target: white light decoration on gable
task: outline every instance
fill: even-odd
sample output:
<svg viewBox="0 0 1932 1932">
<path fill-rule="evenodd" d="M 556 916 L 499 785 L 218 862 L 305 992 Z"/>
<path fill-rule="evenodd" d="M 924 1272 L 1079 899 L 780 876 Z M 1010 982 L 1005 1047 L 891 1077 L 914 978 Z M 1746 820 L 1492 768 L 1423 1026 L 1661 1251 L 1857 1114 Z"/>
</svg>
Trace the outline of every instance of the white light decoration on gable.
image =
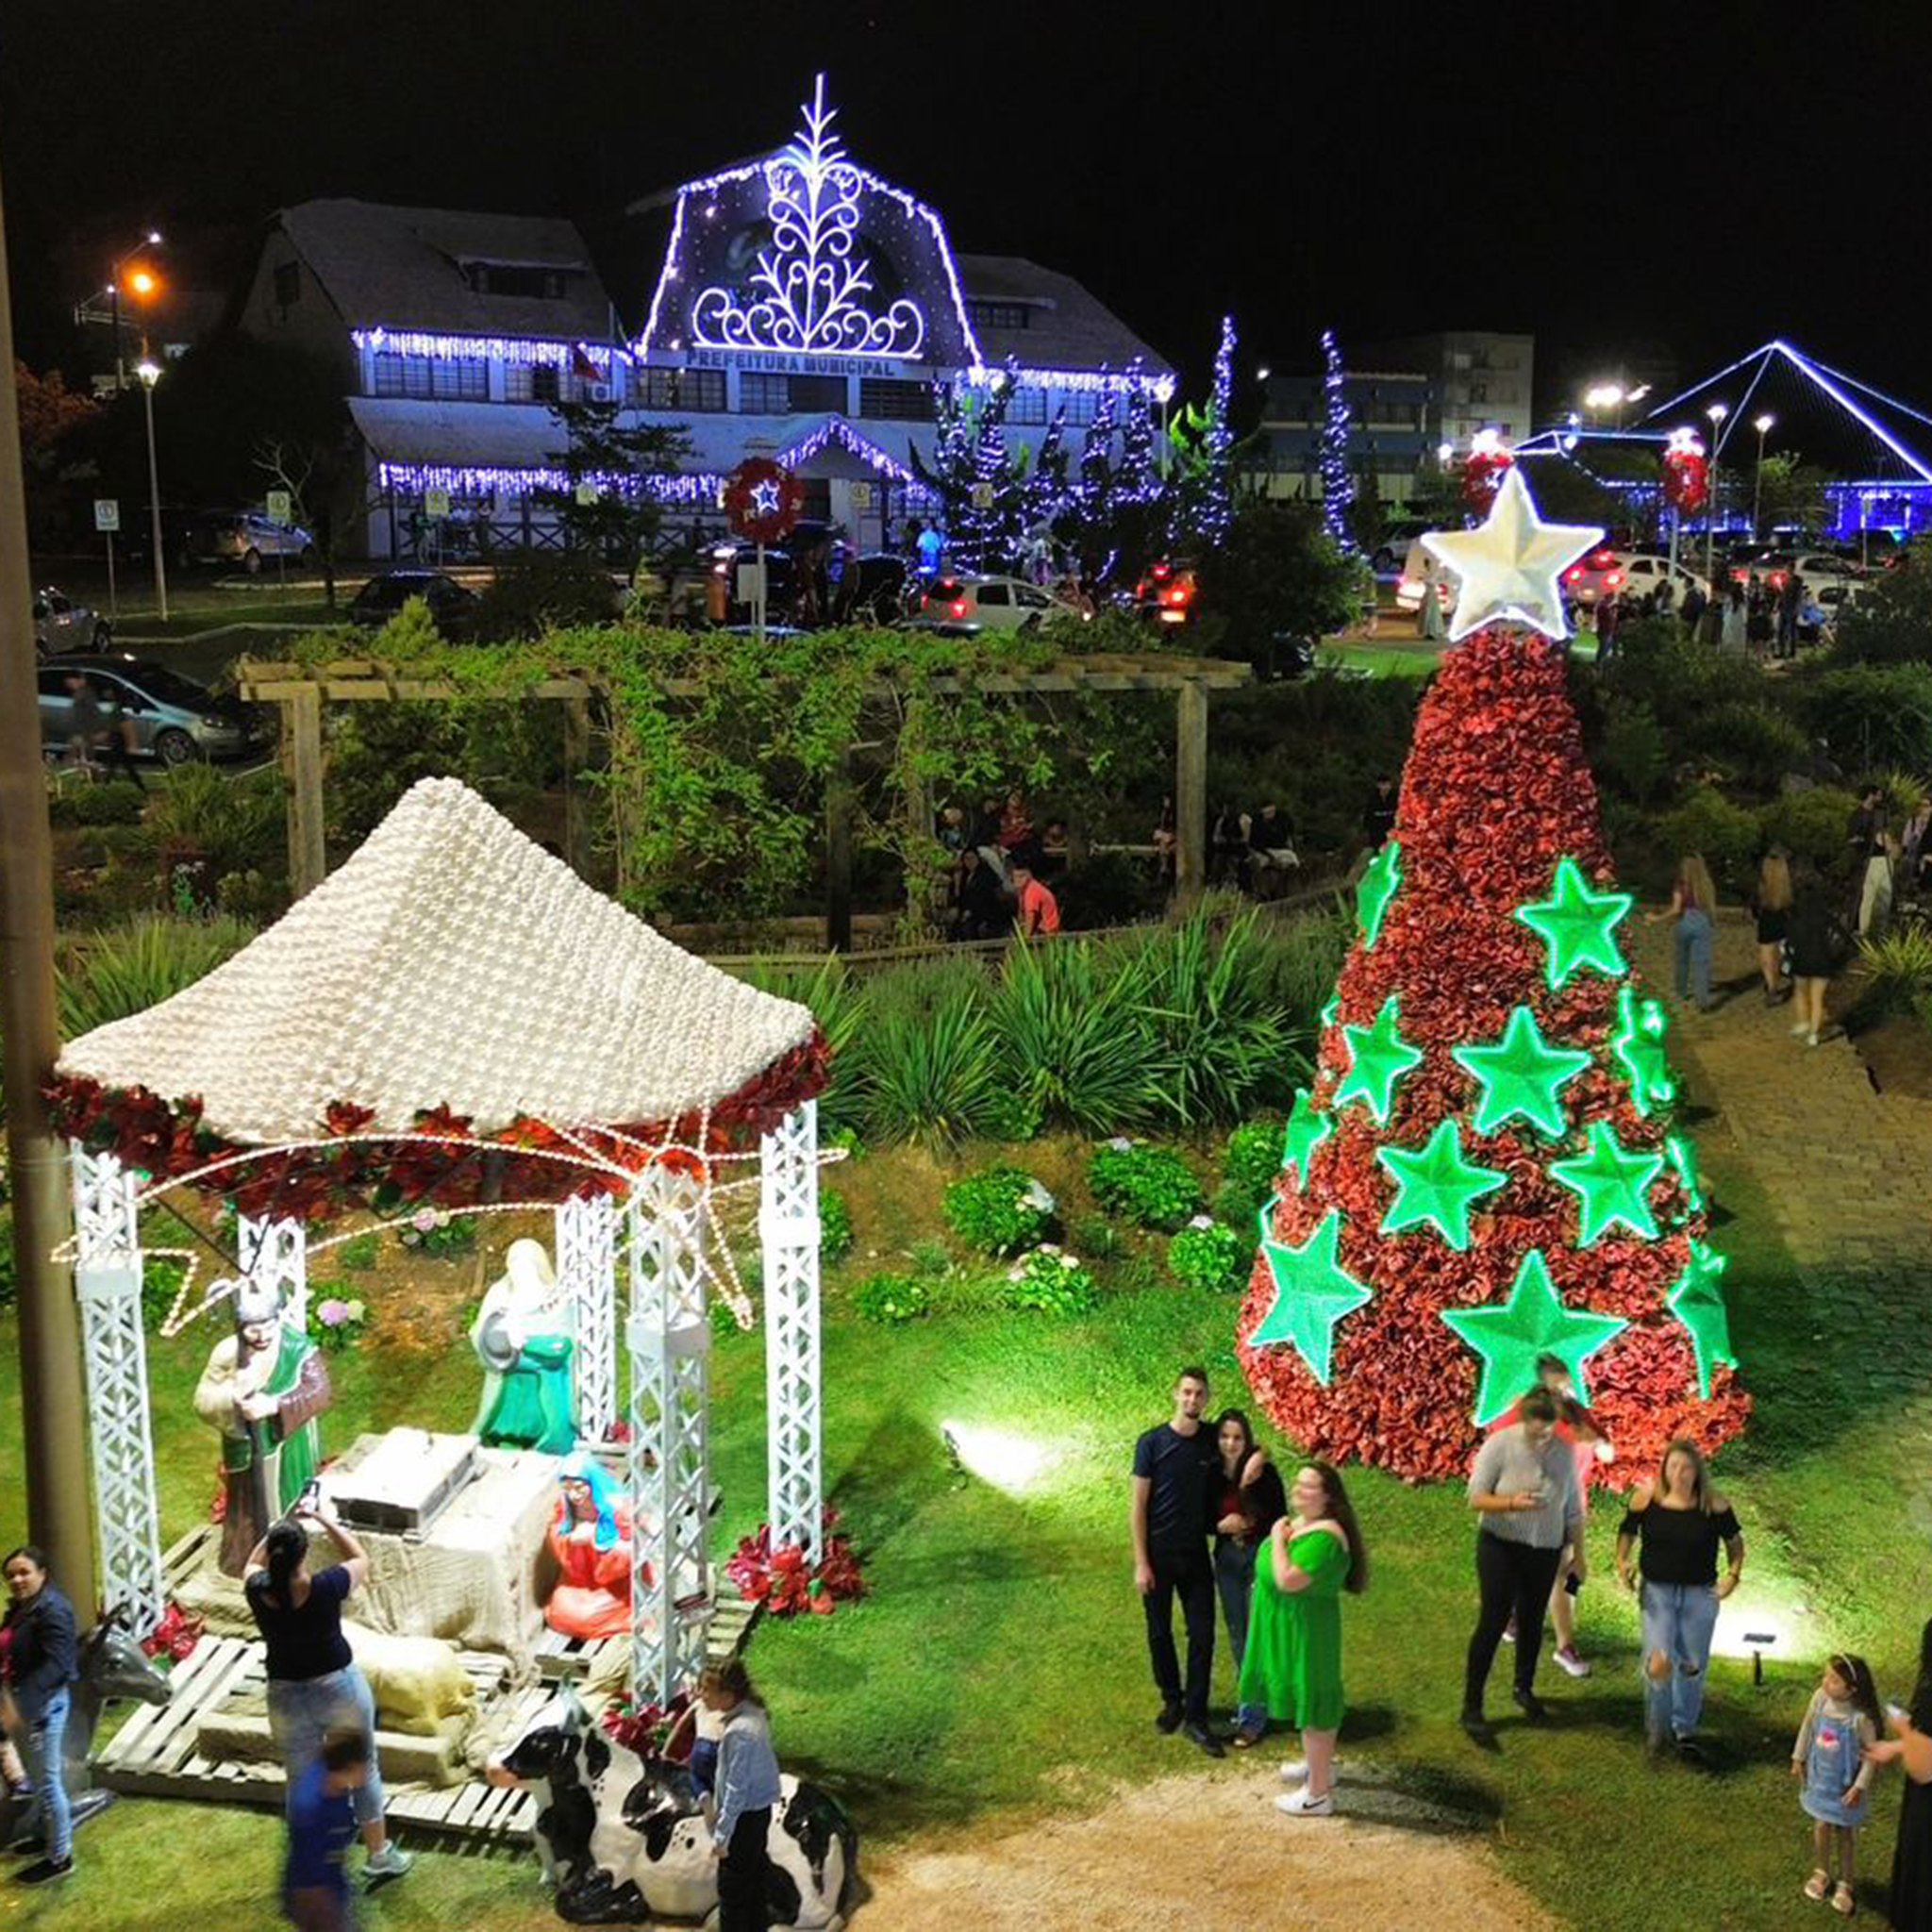
<svg viewBox="0 0 1932 1932">
<path fill-rule="evenodd" d="M 692 341 L 699 347 L 911 358 L 918 356 L 925 339 L 925 317 L 916 303 L 902 295 L 881 312 L 868 307 L 865 298 L 874 294 L 871 258 L 855 247 L 870 178 L 848 158 L 832 126 L 837 110 L 825 107 L 824 75 L 819 75 L 796 141 L 764 165 L 772 241 L 758 251 L 756 268 L 744 291 L 715 284 L 699 291 L 691 309 Z"/>
</svg>

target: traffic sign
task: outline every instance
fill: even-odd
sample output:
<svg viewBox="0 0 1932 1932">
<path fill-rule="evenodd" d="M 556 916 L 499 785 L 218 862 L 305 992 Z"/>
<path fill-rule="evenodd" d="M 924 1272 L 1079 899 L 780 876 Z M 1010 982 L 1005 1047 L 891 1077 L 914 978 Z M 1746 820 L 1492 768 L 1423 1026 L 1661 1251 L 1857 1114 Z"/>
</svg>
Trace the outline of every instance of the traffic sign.
<svg viewBox="0 0 1932 1932">
<path fill-rule="evenodd" d="M 286 490 L 276 490 L 266 492 L 266 511 L 269 521 L 284 528 L 293 525 L 293 506 L 292 493 Z"/>
<path fill-rule="evenodd" d="M 874 489 L 869 482 L 856 481 L 850 487 L 851 507 L 855 512 L 868 511 L 874 508 Z"/>
<path fill-rule="evenodd" d="M 974 508 L 982 510 L 991 508 L 996 501 L 996 491 L 991 484 L 983 482 L 974 485 L 972 493 L 972 501 Z"/>
<path fill-rule="evenodd" d="M 432 520 L 446 519 L 450 513 L 450 497 L 447 490 L 437 488 L 426 489 L 424 495 L 425 514 Z"/>
<path fill-rule="evenodd" d="M 576 504 L 583 507 L 593 507 L 598 503 L 600 496 L 598 485 L 593 481 L 586 479 L 576 483 L 575 494 Z"/>
<path fill-rule="evenodd" d="M 117 499 L 95 499 L 93 505 L 95 528 L 97 533 L 108 534 L 117 533 L 120 529 L 120 507 Z"/>
</svg>

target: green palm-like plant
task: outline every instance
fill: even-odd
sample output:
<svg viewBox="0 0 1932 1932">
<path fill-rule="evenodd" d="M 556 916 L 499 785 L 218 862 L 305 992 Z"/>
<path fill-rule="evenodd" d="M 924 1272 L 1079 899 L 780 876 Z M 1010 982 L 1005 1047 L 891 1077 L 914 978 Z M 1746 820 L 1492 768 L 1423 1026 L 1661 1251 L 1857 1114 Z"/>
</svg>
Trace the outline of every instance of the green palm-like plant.
<svg viewBox="0 0 1932 1932">
<path fill-rule="evenodd" d="M 996 1041 L 981 1007 L 958 998 L 927 1013 L 913 1007 L 889 1007 L 871 1015 L 857 1054 L 857 1083 L 867 1136 L 881 1142 L 912 1141 L 939 1151 L 990 1132 L 1000 1112 L 1002 1094 Z"/>
<path fill-rule="evenodd" d="M 145 913 L 122 925 L 85 935 L 67 943 L 58 961 L 57 991 L 62 1038 L 72 1041 L 98 1026 L 149 1008 L 205 976 L 256 937 L 252 926 L 229 917 L 180 918 Z"/>
</svg>

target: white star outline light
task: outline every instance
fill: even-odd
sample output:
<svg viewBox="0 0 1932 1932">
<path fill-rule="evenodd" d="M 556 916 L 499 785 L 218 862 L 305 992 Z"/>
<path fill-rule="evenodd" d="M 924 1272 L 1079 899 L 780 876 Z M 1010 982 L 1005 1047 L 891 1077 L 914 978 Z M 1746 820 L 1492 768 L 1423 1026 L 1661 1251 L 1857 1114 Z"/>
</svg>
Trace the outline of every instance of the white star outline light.
<svg viewBox="0 0 1932 1932">
<path fill-rule="evenodd" d="M 1505 472 L 1484 524 L 1475 530 L 1426 533 L 1420 539 L 1425 550 L 1457 577 L 1457 597 L 1447 634 L 1454 642 L 1487 625 L 1514 620 L 1559 641 L 1568 636 L 1559 582 L 1563 571 L 1602 541 L 1600 528 L 1542 523 L 1519 466 Z"/>
<path fill-rule="evenodd" d="M 781 507 L 779 487 L 775 480 L 768 478 L 755 483 L 749 493 L 750 503 L 754 515 L 762 518 L 776 516 Z"/>
</svg>

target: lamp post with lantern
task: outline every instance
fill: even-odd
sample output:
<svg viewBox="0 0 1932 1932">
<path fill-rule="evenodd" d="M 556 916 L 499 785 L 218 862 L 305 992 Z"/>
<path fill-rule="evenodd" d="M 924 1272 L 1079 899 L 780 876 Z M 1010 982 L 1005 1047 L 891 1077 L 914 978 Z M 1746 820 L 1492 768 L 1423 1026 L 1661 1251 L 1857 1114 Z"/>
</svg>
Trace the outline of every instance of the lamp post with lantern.
<svg viewBox="0 0 1932 1932">
<path fill-rule="evenodd" d="M 1711 425 L 1708 475 L 1709 499 L 1707 508 L 1707 538 L 1706 578 L 1714 598 L 1716 586 L 1714 557 L 1716 523 L 1718 512 L 1718 476 L 1721 448 L 1721 432 L 1723 424 L 1729 413 L 1727 405 L 1720 401 L 1709 405 L 1705 412 Z"/>
<path fill-rule="evenodd" d="M 115 358 L 115 385 L 117 393 L 125 388 L 126 373 L 123 341 L 121 302 L 123 284 L 123 271 L 126 264 L 148 249 L 161 245 L 162 236 L 158 229 L 149 229 L 139 243 L 114 259 L 107 291 L 109 297 Z M 159 288 L 158 278 L 149 270 L 142 267 L 125 279 L 128 293 L 144 304 Z"/>
<path fill-rule="evenodd" d="M 154 569 L 159 618 L 165 624 L 169 616 L 160 499 L 158 484 L 153 398 L 155 386 L 161 375 L 160 367 L 145 354 L 136 372 L 142 386 L 146 430 Z"/>
<path fill-rule="evenodd" d="M 1765 412 L 1754 420 L 1753 425 L 1757 437 L 1757 458 L 1754 487 L 1754 508 L 1752 531 L 1754 541 L 1761 541 L 1760 522 L 1762 473 L 1766 436 L 1774 424 L 1774 416 Z"/>
</svg>

